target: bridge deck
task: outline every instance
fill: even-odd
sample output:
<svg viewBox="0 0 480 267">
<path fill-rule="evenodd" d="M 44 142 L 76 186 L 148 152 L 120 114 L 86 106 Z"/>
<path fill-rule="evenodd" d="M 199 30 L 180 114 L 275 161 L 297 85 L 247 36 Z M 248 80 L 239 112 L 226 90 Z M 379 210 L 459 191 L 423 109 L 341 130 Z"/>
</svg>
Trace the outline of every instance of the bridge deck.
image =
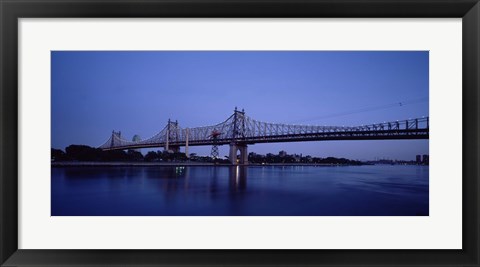
<svg viewBox="0 0 480 267">
<path fill-rule="evenodd" d="M 410 129 L 406 130 L 394 130 L 372 131 L 331 132 L 329 133 L 313 134 L 277 135 L 254 137 L 238 138 L 234 140 L 230 138 L 221 139 L 217 139 L 216 144 L 221 145 L 230 144 L 232 141 L 236 143 L 245 144 L 293 142 L 318 141 L 336 141 L 359 140 L 401 140 L 424 139 L 429 139 L 429 134 L 428 129 Z M 159 147 L 165 147 L 167 142 L 158 142 L 160 143 L 144 144 L 136 144 L 106 148 L 103 150 L 120 150 L 146 148 Z M 212 145 L 214 144 L 213 140 L 193 140 L 188 143 L 189 146 L 199 146 Z M 186 146 L 186 141 L 174 141 L 169 142 L 169 146 Z"/>
</svg>

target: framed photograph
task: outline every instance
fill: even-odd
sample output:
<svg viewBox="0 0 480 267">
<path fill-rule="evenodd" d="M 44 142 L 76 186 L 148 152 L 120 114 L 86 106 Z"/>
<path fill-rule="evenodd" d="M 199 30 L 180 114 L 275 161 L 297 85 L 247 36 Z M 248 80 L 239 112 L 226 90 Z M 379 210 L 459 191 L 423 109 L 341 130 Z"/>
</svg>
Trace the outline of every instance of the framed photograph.
<svg viewBox="0 0 480 267">
<path fill-rule="evenodd" d="M 184 265 L 319 265 L 432 265 L 479 266 L 478 199 L 479 1 L 268 1 L 76 1 L 2 1 L 1 6 L 1 163 L 1 206 L 0 266 L 103 265 L 167 266 Z"/>
</svg>

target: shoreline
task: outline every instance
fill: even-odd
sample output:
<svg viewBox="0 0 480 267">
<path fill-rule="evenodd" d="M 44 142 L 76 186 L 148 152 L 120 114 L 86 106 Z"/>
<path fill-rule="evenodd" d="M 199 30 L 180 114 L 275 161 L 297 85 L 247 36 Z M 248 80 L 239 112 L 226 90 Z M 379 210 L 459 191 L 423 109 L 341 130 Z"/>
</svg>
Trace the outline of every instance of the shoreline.
<svg viewBox="0 0 480 267">
<path fill-rule="evenodd" d="M 357 166 L 368 165 L 366 164 L 359 165 L 341 164 L 325 164 L 303 163 L 281 163 L 259 164 L 255 164 L 251 163 L 244 165 L 246 164 L 231 165 L 233 164 L 221 163 L 217 164 L 206 162 L 70 162 L 67 161 L 63 162 L 51 162 L 51 167 L 116 167 L 120 166 L 125 167 L 144 167 L 167 166 L 225 166 L 229 167 L 242 166 L 252 166 L 256 167 L 261 166 L 311 166 L 326 167 L 349 166 Z"/>
</svg>

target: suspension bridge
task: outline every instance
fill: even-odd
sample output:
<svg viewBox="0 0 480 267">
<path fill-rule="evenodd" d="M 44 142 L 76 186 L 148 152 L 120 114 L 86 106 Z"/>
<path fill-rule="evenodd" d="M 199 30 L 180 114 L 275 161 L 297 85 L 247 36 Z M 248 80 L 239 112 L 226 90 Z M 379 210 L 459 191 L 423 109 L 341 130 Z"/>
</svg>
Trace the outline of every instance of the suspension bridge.
<svg viewBox="0 0 480 267">
<path fill-rule="evenodd" d="M 218 157 L 218 145 L 230 145 L 229 159 L 232 164 L 248 164 L 247 146 L 252 144 L 261 143 L 290 142 L 317 141 L 342 140 L 390 140 L 413 139 L 429 139 L 429 118 L 427 117 L 359 126 L 323 126 L 295 125 L 264 122 L 256 120 L 246 115 L 244 110 L 240 111 L 235 108 L 234 113 L 226 120 L 215 125 L 191 128 L 180 128 L 178 121 L 169 120 L 166 126 L 160 132 L 149 138 L 143 140 L 129 141 L 123 138 L 120 132 L 113 131 L 109 139 L 99 147 L 103 150 L 121 150 L 158 147 L 164 147 L 166 151 L 179 152 L 181 147 L 185 147 L 185 153 L 188 157 L 188 146 L 212 146 L 212 154 L 214 158 Z M 240 152 L 240 159 L 237 160 L 237 152 Z"/>
</svg>

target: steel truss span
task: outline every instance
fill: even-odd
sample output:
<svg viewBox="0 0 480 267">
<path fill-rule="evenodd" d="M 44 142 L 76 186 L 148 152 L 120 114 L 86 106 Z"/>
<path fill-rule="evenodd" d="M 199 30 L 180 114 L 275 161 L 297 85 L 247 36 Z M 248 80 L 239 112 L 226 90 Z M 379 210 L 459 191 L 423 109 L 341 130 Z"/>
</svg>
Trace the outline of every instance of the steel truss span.
<svg viewBox="0 0 480 267">
<path fill-rule="evenodd" d="M 122 138 L 121 133 L 113 131 L 109 139 L 98 148 L 105 150 L 121 150 L 156 147 L 175 148 L 182 146 L 200 146 L 204 145 L 245 144 L 284 142 L 317 141 L 342 140 L 388 140 L 411 139 L 429 139 L 429 117 L 350 127 L 340 126 L 325 126 L 295 125 L 276 123 L 261 122 L 245 115 L 246 112 L 235 109 L 233 114 L 223 122 L 215 125 L 191 128 L 181 128 L 178 122 L 169 120 L 167 124 L 160 132 L 145 140 L 131 141 Z M 215 133 L 215 138 L 212 138 L 212 133 Z"/>
</svg>

